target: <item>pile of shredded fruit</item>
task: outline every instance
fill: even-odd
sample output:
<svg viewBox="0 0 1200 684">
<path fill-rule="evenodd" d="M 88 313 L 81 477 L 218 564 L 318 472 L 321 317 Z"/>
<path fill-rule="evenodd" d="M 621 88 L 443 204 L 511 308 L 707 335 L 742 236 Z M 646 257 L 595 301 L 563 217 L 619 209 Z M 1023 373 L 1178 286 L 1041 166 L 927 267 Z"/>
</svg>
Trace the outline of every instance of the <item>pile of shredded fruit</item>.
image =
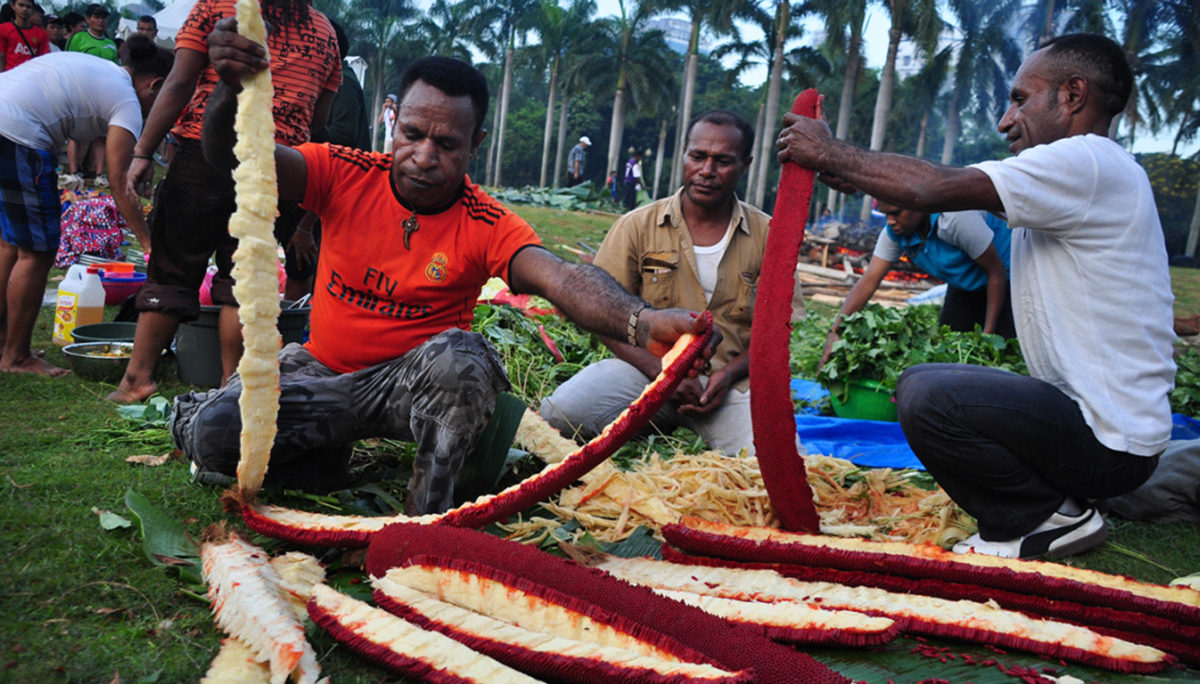
<svg viewBox="0 0 1200 684">
<path fill-rule="evenodd" d="M 714 450 L 697 454 L 678 453 L 666 458 L 654 452 L 628 470 L 620 470 L 608 460 L 587 474 L 580 485 L 563 491 L 558 497 L 542 506 L 557 517 L 537 517 L 502 526 L 512 538 L 543 538 L 572 519 L 582 526 L 573 533 L 576 539 L 585 532 L 602 541 L 622 541 L 643 525 L 661 539 L 660 528 L 686 515 L 738 525 L 779 527 L 779 523 L 771 505 L 755 458 L 728 457 Z M 916 543 L 933 542 L 946 547 L 974 532 L 974 521 L 951 501 L 941 489 L 925 489 L 912 482 L 917 471 L 863 468 L 845 460 L 809 454 L 805 459 L 823 534 Z"/>
</svg>

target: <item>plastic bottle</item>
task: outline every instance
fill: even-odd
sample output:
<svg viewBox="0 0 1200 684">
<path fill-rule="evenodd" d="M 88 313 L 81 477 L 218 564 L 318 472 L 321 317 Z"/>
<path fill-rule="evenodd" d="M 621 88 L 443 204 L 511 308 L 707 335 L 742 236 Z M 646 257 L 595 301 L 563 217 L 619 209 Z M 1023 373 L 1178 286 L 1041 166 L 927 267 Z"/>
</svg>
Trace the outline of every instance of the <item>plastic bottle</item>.
<svg viewBox="0 0 1200 684">
<path fill-rule="evenodd" d="M 73 343 L 72 331 L 79 326 L 103 322 L 103 309 L 105 298 L 105 292 L 98 272 L 92 268 L 77 264 L 70 267 L 57 291 L 53 338 L 54 342 L 62 346 Z"/>
</svg>

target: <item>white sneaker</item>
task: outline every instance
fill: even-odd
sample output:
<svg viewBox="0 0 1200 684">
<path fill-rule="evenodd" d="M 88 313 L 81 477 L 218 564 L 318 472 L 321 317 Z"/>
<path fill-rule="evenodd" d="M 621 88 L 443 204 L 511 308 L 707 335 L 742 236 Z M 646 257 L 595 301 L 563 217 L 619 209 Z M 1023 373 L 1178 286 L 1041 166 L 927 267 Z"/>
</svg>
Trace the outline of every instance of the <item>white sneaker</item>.
<svg viewBox="0 0 1200 684">
<path fill-rule="evenodd" d="M 96 187 L 105 188 L 109 187 L 109 182 L 107 178 L 106 174 L 100 174 L 95 177 L 93 183 Z"/>
<path fill-rule="evenodd" d="M 1005 558 L 1033 559 L 1042 557 L 1055 558 L 1081 553 L 1102 543 L 1108 536 L 1108 526 L 1099 512 L 1092 507 L 1075 516 L 1056 512 L 1027 535 L 1016 539 L 1003 541 L 986 541 L 976 534 L 956 544 L 951 550 L 957 554 L 977 553 Z"/>
<path fill-rule="evenodd" d="M 58 189 L 77 189 L 83 185 L 83 179 L 79 174 L 67 173 L 60 176 L 58 180 Z"/>
</svg>

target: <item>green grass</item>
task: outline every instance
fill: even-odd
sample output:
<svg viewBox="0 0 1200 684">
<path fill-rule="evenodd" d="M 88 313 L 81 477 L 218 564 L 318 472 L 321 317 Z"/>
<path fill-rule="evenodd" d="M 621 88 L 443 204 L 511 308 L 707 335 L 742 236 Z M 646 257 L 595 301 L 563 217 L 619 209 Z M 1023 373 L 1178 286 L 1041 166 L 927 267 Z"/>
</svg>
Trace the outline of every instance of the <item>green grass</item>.
<svg viewBox="0 0 1200 684">
<path fill-rule="evenodd" d="M 163 430 L 138 431 L 103 398 L 113 387 L 71 376 L 57 379 L 0 375 L 0 570 L 0 682 L 109 682 L 119 675 L 122 682 L 193 682 L 204 672 L 220 641 L 205 602 L 191 595 L 174 571 L 152 565 L 143 552 L 139 535 L 132 529 L 103 530 L 93 508 L 134 518 L 124 504 L 126 490 L 135 490 L 197 537 L 208 523 L 225 519 L 214 489 L 189 484 L 186 463 L 176 459 L 158 467 L 134 466 L 123 459 L 134 454 L 162 454 L 172 447 Z M 1200 549 L 1194 524 L 1155 525 L 1117 522 L 1110 543 L 1070 563 L 1159 582 L 1200 569 Z M 611 217 L 517 206 L 548 243 L 574 245 L 581 239 L 597 246 Z M 328 636 L 315 629 L 311 635 L 326 673 L 339 683 L 387 681 L 386 674 L 336 646 Z M 66 365 L 60 350 L 50 342 L 50 310 L 40 317 L 34 340 L 52 362 Z M 160 391 L 167 398 L 190 388 L 178 382 L 170 365 L 161 372 Z M 1195 271 L 1175 272 L 1177 286 L 1200 292 Z M 853 652 L 821 653 L 835 664 L 854 659 Z M 1104 673 L 1082 669 L 1084 679 L 1122 682 Z M 384 459 L 392 457 L 387 445 L 377 445 Z M 1184 680 L 1191 673 L 1174 673 L 1170 679 Z M 322 558 L 337 563 L 337 553 Z"/>
<path fill-rule="evenodd" d="M 1200 269 L 1190 268 L 1170 267 L 1173 291 L 1175 295 L 1174 311 L 1176 316 L 1183 317 L 1188 317 L 1200 314 Z"/>
</svg>

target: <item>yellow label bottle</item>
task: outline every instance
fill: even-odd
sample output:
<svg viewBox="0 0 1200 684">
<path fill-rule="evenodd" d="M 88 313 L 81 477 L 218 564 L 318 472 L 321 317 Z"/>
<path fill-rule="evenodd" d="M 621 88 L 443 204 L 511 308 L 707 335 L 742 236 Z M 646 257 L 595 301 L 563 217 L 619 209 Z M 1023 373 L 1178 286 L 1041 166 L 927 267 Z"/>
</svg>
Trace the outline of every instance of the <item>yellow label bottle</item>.
<svg viewBox="0 0 1200 684">
<path fill-rule="evenodd" d="M 80 265 L 73 265 L 58 288 L 53 333 L 53 340 L 56 344 L 65 345 L 73 343 L 72 331 L 79 326 L 103 322 L 103 310 L 105 295 L 102 282 L 97 274 Z"/>
</svg>

